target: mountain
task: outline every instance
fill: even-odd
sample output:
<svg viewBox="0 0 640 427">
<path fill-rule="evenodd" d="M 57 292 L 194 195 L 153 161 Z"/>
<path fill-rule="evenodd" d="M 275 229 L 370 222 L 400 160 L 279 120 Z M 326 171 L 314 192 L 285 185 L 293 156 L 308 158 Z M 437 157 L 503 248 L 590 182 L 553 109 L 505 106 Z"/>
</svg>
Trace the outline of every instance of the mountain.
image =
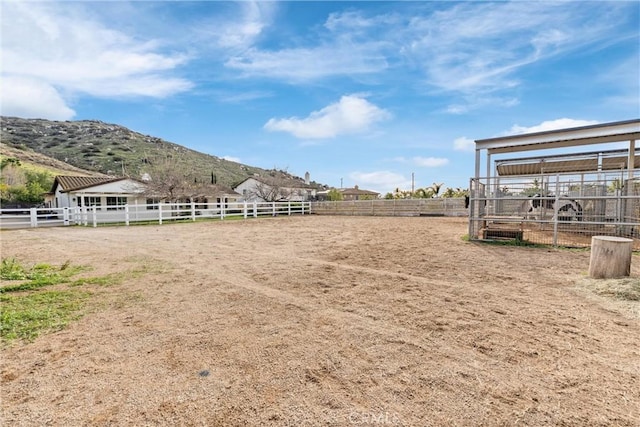
<svg viewBox="0 0 640 427">
<path fill-rule="evenodd" d="M 0 155 L 9 159 L 17 159 L 27 169 L 34 171 L 45 172 L 52 176 L 57 175 L 76 175 L 99 176 L 107 176 L 99 172 L 85 170 L 56 159 L 34 151 L 23 146 L 18 147 L 10 146 L 0 142 Z"/>
<path fill-rule="evenodd" d="M 79 174 L 85 171 L 90 174 L 103 174 L 111 176 L 128 176 L 139 178 L 154 167 L 160 167 L 168 162 L 201 182 L 214 180 L 218 183 L 232 187 L 251 176 L 277 176 L 304 181 L 299 177 L 292 176 L 285 171 L 267 170 L 230 161 L 211 155 L 202 153 L 156 137 L 139 133 L 122 126 L 93 120 L 73 121 L 52 121 L 40 119 L 27 119 L 12 117 L 1 117 L 1 138 L 0 151 L 3 156 L 20 158 L 31 157 L 31 161 L 41 162 L 69 174 Z"/>
</svg>

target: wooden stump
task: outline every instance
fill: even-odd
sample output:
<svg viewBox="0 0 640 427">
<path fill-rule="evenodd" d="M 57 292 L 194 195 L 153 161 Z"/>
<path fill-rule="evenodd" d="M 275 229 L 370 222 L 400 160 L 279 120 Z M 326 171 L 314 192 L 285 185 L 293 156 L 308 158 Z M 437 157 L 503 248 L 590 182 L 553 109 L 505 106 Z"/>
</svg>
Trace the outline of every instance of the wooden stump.
<svg viewBox="0 0 640 427">
<path fill-rule="evenodd" d="M 592 236 L 591 251 L 589 270 L 589 276 L 593 278 L 617 278 L 630 276 L 630 270 L 633 244 L 633 240 L 625 238 L 609 236 Z"/>
</svg>

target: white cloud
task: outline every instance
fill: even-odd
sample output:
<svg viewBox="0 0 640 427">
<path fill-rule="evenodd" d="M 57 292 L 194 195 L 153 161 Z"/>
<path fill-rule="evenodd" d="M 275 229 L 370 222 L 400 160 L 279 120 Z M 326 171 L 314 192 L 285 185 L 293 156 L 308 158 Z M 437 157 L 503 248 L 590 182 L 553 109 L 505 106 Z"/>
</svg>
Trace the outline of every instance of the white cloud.
<svg viewBox="0 0 640 427">
<path fill-rule="evenodd" d="M 415 17 L 406 32 L 407 37 L 412 39 L 402 51 L 423 66 L 430 84 L 440 89 L 470 93 L 484 93 L 511 88 L 521 83 L 513 74 L 521 68 L 538 61 L 574 50 L 588 44 L 607 40 L 609 33 L 625 15 L 626 6 L 617 7 L 607 4 L 599 14 L 600 4 L 591 4 L 587 7 L 577 3 L 550 3 L 512 2 L 480 3 L 460 3 L 429 15 Z"/>
<path fill-rule="evenodd" d="M 270 119 L 263 127 L 269 131 L 281 131 L 290 133 L 298 138 L 311 139 L 331 138 L 339 135 L 359 133 L 368 130 L 374 123 L 390 118 L 390 113 L 369 102 L 363 97 L 359 95 L 346 95 L 341 97 L 340 101 L 317 111 L 312 112 L 308 117 L 304 118 Z"/>
<path fill-rule="evenodd" d="M 246 51 L 230 58 L 225 62 L 225 66 L 241 71 L 244 76 L 254 76 L 284 79 L 290 82 L 299 82 L 317 79 L 329 76 L 343 75 L 350 76 L 361 74 L 371 74 L 385 70 L 388 66 L 386 58 L 378 50 L 377 43 L 372 42 L 355 45 L 324 45 L 307 48 L 291 48 L 278 51 L 261 51 L 255 48 Z"/>
<path fill-rule="evenodd" d="M 289 83 L 298 83 L 333 76 L 356 77 L 366 75 L 376 75 L 390 68 L 389 58 L 399 49 L 393 42 L 382 37 L 378 37 L 378 31 L 386 32 L 390 30 L 389 25 L 398 20 L 385 15 L 366 17 L 360 12 L 354 11 L 343 13 L 330 13 L 323 27 L 310 28 L 310 36 L 306 38 L 296 38 L 288 46 L 277 49 L 262 49 L 258 46 L 254 45 L 232 56 L 225 62 L 225 66 L 242 72 L 244 77 L 265 77 L 285 80 Z M 371 37 L 372 31 L 376 37 Z M 311 39 L 317 41 L 307 42 Z"/>
<path fill-rule="evenodd" d="M 387 71 L 394 72 L 393 79 L 403 78 L 394 73 L 406 65 L 409 69 L 423 73 L 427 84 L 436 90 L 456 93 L 463 98 L 449 106 L 448 111 L 457 114 L 488 105 L 510 107 L 518 103 L 518 99 L 495 92 L 507 91 L 522 85 L 522 80 L 518 74 L 521 69 L 537 62 L 583 48 L 609 42 L 614 34 L 616 39 L 628 36 L 617 30 L 621 20 L 628 20 L 629 5 L 591 3 L 585 8 L 583 4 L 571 2 L 550 3 L 546 2 L 470 2 L 466 3 L 448 3 L 436 8 L 419 5 L 399 9 L 392 13 L 372 14 L 360 9 L 330 13 L 322 27 L 311 27 L 309 37 L 295 39 L 287 46 L 277 49 L 263 49 L 255 43 L 227 59 L 224 66 L 241 72 L 243 76 L 274 78 L 296 83 L 332 76 L 348 76 L 356 78 L 383 78 Z"/>
<path fill-rule="evenodd" d="M 474 151 L 475 149 L 475 141 L 466 137 L 459 137 L 454 140 L 454 150 L 459 151 Z"/>
<path fill-rule="evenodd" d="M 586 126 L 598 124 L 598 121 L 590 120 L 584 120 L 564 118 L 546 121 L 545 121 L 537 125 L 526 127 L 518 125 L 513 125 L 511 129 L 507 132 L 505 132 L 505 135 L 523 134 L 541 132 L 569 128 Z"/>
<path fill-rule="evenodd" d="M 222 93 L 216 94 L 216 99 L 221 102 L 230 103 L 232 104 L 249 102 L 254 100 L 272 97 L 274 96 L 274 93 L 266 91 L 246 91 L 248 92 L 230 93 Z"/>
<path fill-rule="evenodd" d="M 64 100 L 60 94 L 53 86 L 41 81 L 26 78 L 9 76 L 3 78 L 2 87 L 2 97 L 0 105 L 0 114 L 6 116 L 13 116 L 27 118 L 45 118 L 53 120 L 66 120 L 70 119 L 75 115 L 75 111 L 67 106 Z"/>
<path fill-rule="evenodd" d="M 262 4 L 255 2 L 247 2 L 242 4 L 244 15 L 242 22 L 227 23 L 223 28 L 219 40 L 220 45 L 226 47 L 247 47 L 260 35 L 265 25 L 264 17 L 266 10 L 269 7 L 269 3 Z"/>
<path fill-rule="evenodd" d="M 241 162 L 240 158 L 231 156 L 223 156 L 222 159 L 233 162 L 240 163 L 242 163 Z"/>
<path fill-rule="evenodd" d="M 220 12 L 211 17 L 207 17 L 196 24 L 189 23 L 191 29 L 184 29 L 188 35 L 193 30 L 198 39 L 197 44 L 220 49 L 229 52 L 242 52 L 250 48 L 258 40 L 270 23 L 277 7 L 277 2 L 260 2 L 242 1 L 234 4 L 234 8 L 238 7 L 240 12 L 238 17 L 235 11 L 231 12 Z"/>
<path fill-rule="evenodd" d="M 55 110 L 65 111 L 68 119 L 70 99 L 78 95 L 86 94 L 103 98 L 138 96 L 161 98 L 191 89 L 194 85 L 185 79 L 173 76 L 171 72 L 188 61 L 189 57 L 180 53 L 162 53 L 160 40 L 142 40 L 108 27 L 97 20 L 80 4 L 68 3 L 61 4 L 8 2 L 3 4 L 2 27 L 2 79 L 19 79 L 23 83 L 12 91 L 21 90 L 23 115 L 42 114 L 42 98 L 51 99 L 53 90 L 57 94 L 56 101 L 65 105 Z M 54 114 L 43 118 L 54 118 Z"/>
<path fill-rule="evenodd" d="M 425 167 L 430 168 L 443 166 L 449 163 L 449 160 L 446 158 L 424 157 L 415 157 L 412 159 L 414 164 L 421 167 Z"/>
<path fill-rule="evenodd" d="M 358 185 L 359 188 L 379 192 L 383 197 L 387 192 L 391 192 L 398 188 L 410 188 L 411 184 L 411 180 L 404 177 L 403 175 L 389 171 L 361 172 L 356 171 L 349 174 L 349 178 L 353 181 L 354 185 Z"/>
</svg>

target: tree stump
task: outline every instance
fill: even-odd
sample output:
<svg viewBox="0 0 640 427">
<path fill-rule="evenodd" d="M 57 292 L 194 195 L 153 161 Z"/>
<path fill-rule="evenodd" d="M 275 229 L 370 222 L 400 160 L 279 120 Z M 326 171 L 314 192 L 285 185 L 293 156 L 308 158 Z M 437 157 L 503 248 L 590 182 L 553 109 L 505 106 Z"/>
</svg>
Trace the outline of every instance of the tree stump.
<svg viewBox="0 0 640 427">
<path fill-rule="evenodd" d="M 592 236 L 589 271 L 589 276 L 593 278 L 617 278 L 630 276 L 630 269 L 632 256 L 633 240 L 625 238 L 609 236 Z"/>
</svg>

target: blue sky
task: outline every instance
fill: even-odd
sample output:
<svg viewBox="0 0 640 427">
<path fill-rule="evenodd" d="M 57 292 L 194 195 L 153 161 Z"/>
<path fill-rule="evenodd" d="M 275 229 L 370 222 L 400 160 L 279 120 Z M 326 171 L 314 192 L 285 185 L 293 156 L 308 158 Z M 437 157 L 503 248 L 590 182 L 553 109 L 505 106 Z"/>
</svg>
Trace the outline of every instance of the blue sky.
<svg viewBox="0 0 640 427">
<path fill-rule="evenodd" d="M 410 189 L 412 172 L 418 188 L 442 181 L 446 187 L 467 187 L 474 170 L 474 140 L 519 133 L 640 118 L 640 2 L 534 2 L 337 2 L 221 2 L 217 1 L 181 2 L 22 2 L 2 1 L 2 115 L 59 120 L 93 119 L 117 124 L 210 154 L 258 167 L 283 169 L 302 177 L 307 170 L 313 180 L 337 187 L 355 185 L 384 193 L 397 188 Z"/>
</svg>

